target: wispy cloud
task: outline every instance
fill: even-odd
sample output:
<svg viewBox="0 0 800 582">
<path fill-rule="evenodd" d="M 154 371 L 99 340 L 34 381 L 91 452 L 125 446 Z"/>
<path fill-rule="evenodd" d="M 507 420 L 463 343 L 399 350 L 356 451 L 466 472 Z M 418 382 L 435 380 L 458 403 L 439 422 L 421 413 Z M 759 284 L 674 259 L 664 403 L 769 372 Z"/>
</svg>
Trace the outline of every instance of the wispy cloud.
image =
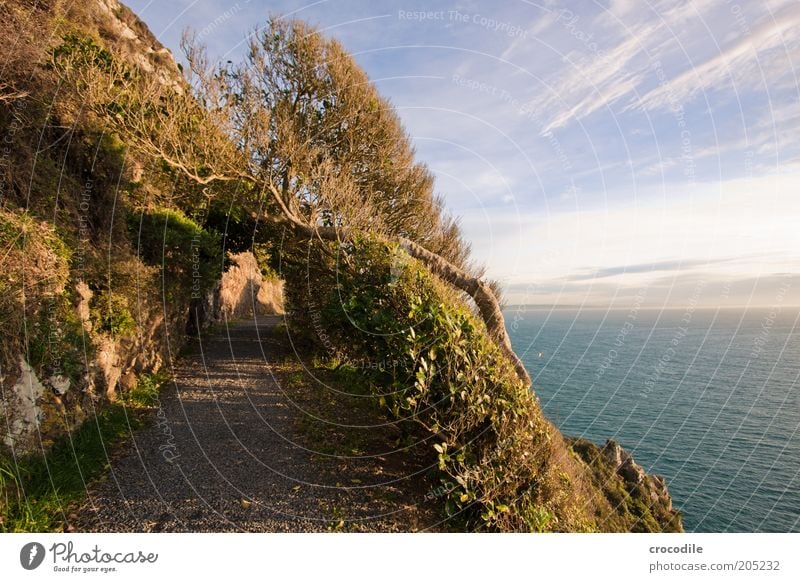
<svg viewBox="0 0 800 582">
<path fill-rule="evenodd" d="M 774 83 L 790 73 L 785 70 L 771 70 L 762 66 L 761 60 L 765 58 L 764 53 L 772 49 L 786 49 L 787 36 L 796 38 L 800 31 L 800 4 L 792 2 L 751 30 L 746 30 L 742 36 L 728 46 L 721 48 L 719 53 L 698 65 L 691 67 L 662 85 L 650 91 L 635 102 L 635 106 L 646 110 L 665 109 L 686 101 L 699 93 L 733 83 L 735 79 L 739 84 L 733 89 L 751 88 L 754 83 Z"/>
<path fill-rule="evenodd" d="M 563 278 L 568 281 L 586 281 L 625 275 L 645 273 L 655 273 L 667 271 L 680 271 L 692 269 L 699 267 L 707 267 L 711 264 L 716 263 L 728 262 L 735 259 L 717 259 L 713 260 L 687 259 L 677 259 L 675 260 L 636 264 L 632 265 L 622 265 L 594 270 L 588 269 Z"/>
</svg>

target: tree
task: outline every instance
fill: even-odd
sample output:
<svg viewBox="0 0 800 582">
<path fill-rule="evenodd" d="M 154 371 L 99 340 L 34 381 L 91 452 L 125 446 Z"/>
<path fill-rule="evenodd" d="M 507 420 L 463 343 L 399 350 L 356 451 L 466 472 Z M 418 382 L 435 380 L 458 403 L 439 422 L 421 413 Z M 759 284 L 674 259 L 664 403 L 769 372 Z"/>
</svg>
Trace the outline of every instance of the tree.
<svg viewBox="0 0 800 582">
<path fill-rule="evenodd" d="M 528 373 L 511 348 L 495 288 L 469 263 L 469 247 L 462 239 L 456 220 L 445 214 L 441 200 L 433 193 L 433 177 L 425 166 L 415 161 L 415 151 L 392 106 L 376 92 L 365 73 L 335 40 L 327 39 L 303 21 L 271 18 L 265 27 L 251 34 L 246 58 L 241 63 L 211 64 L 203 47 L 187 34 L 182 44 L 190 67 L 186 86 L 175 88 L 142 76 L 124 66 L 101 59 L 101 66 L 86 67 L 87 58 L 74 55 L 55 63 L 62 73 L 85 85 L 89 101 L 139 151 L 160 159 L 201 185 L 235 182 L 251 197 L 252 208 L 266 208 L 301 236 L 341 242 L 358 232 L 370 232 L 398 242 L 408 253 L 426 264 L 431 271 L 472 298 L 491 336 L 512 361 L 521 379 L 530 385 Z"/>
</svg>

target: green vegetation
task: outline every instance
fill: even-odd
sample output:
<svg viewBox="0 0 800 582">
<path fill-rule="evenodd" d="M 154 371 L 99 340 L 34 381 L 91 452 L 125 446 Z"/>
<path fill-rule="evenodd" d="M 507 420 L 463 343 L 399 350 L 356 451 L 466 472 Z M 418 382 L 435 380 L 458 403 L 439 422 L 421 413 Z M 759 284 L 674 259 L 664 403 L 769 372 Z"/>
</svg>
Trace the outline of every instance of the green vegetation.
<svg viewBox="0 0 800 582">
<path fill-rule="evenodd" d="M 318 244 L 306 249 L 305 257 L 284 258 L 284 271 L 290 291 L 288 297 L 298 327 L 314 329 L 340 351 L 334 356 L 344 363 L 343 370 L 357 366 L 378 401 L 394 418 L 420 424 L 436 438 L 430 454 L 435 455 L 446 491 L 445 506 L 450 518 L 461 520 L 468 529 L 511 530 L 580 530 L 598 528 L 593 515 L 585 515 L 586 500 L 558 476 L 566 449 L 559 435 L 543 417 L 532 393 L 520 382 L 512 367 L 485 333 L 482 325 L 453 291 L 432 277 L 422 264 L 408 257 L 398 263 L 398 249 L 393 245 L 374 238 L 362 238 L 340 250 L 339 270 L 324 268 L 330 258 Z M 313 296 L 303 295 L 304 286 L 296 284 L 311 266 L 315 273 L 331 272 L 329 277 L 316 276 Z M 576 479 L 580 470 L 572 466 Z"/>
<path fill-rule="evenodd" d="M 376 418 L 375 397 L 364 398 L 370 395 L 369 386 L 366 377 L 350 366 L 341 364 L 334 360 L 325 362 L 315 357 L 314 368 L 314 378 L 310 377 L 296 361 L 289 364 L 291 369 L 300 368 L 289 374 L 288 388 L 305 387 L 307 395 L 303 407 L 313 413 L 302 415 L 298 421 L 298 429 L 307 440 L 311 448 L 318 453 L 335 456 L 360 456 L 370 449 L 370 442 L 375 438 L 374 431 L 359 429 L 350 429 L 338 425 L 321 422 L 318 418 L 347 418 L 349 424 L 360 418 Z M 322 382 L 326 388 L 322 390 L 315 387 L 316 382 Z"/>
<path fill-rule="evenodd" d="M 104 291 L 97 294 L 93 299 L 92 319 L 97 330 L 116 336 L 130 335 L 136 328 L 136 322 L 128 307 L 128 301 L 126 297 L 112 291 Z"/>
<path fill-rule="evenodd" d="M 101 7 L 92 2 L 68 6 L 11 2 L 3 4 L 0 34 L 17 41 L 4 49 L 4 82 L 16 88 L 14 100 L 0 102 L 0 127 L 7 138 L 8 152 L 0 181 L 0 243 L 4 252 L 3 265 L 10 278 L 0 283 L 0 334 L 12 360 L 0 361 L 4 369 L 22 351 L 15 340 L 24 336 L 16 326 L 23 313 L 19 299 L 24 291 L 26 309 L 35 310 L 51 299 L 63 295 L 69 304 L 76 300 L 71 286 L 83 280 L 93 292 L 92 311 L 94 329 L 85 339 L 88 347 L 101 334 L 127 336 L 148 317 L 151 305 L 161 302 L 160 281 L 147 266 L 166 267 L 164 280 L 169 292 L 169 306 L 184 312 L 195 280 L 207 286 L 220 271 L 222 252 L 219 236 L 184 216 L 197 210 L 201 189 L 175 180 L 175 172 L 160 162 L 135 156 L 124 137 L 109 130 L 105 121 L 86 107 L 96 89 L 97 77 L 82 75 L 90 70 L 121 82 L 147 75 L 131 63 L 128 41 L 119 37 L 118 27 Z M 155 44 L 155 38 L 124 6 L 116 16 Z M 155 73 L 179 76 L 160 56 L 141 54 L 163 68 Z M 139 176 L 134 180 L 128 168 L 139 167 Z M 61 82 L 66 75 L 74 75 L 75 84 Z M 132 115 L 132 111 L 117 110 L 113 115 Z M 29 282 L 23 290 L 23 278 Z"/>
<path fill-rule="evenodd" d="M 25 108 L 0 101 L 0 130 L 15 129 L 10 139 L 13 151 L 0 204 L 0 245 L 8 278 L 0 281 L 0 369 L 13 368 L 21 355 L 29 359 L 40 377 L 54 371 L 56 360 L 77 380 L 82 369 L 76 350 L 89 355 L 93 345 L 120 349 L 147 334 L 151 344 L 138 350 L 163 350 L 157 337 L 182 338 L 190 303 L 218 280 L 224 266 L 224 250 L 254 249 L 265 274 L 285 277 L 293 337 L 304 337 L 332 377 L 351 386 L 349 397 L 380 409 L 400 424 L 402 440 L 427 439 L 427 459 L 436 465 L 443 509 L 459 529 L 498 531 L 658 530 L 679 528 L 674 512 L 649 501 L 647 488 L 632 487 L 587 448 L 572 448 L 544 417 L 508 346 L 495 285 L 481 280 L 457 225 L 435 193 L 432 173 L 416 160 L 411 142 L 393 109 L 342 46 L 301 21 L 273 18 L 252 37 L 244 62 L 209 67 L 202 46 L 188 47 L 189 83 L 150 51 L 131 58 L 130 47 L 94 2 L 67 6 L 12 2 L 0 6 L 0 35 L 18 40 L 4 71 Z M 3 461 L 4 529 L 57 529 L 66 510 L 107 460 L 105 445 L 127 435 L 130 418 L 120 406 L 109 406 L 40 460 Z M 122 401 L 135 407 L 153 406 L 164 378 L 145 373 Z M 329 441 L 335 451 L 362 451 L 367 442 L 306 427 L 309 438 Z M 80 284 L 91 290 L 88 328 L 74 313 Z M 131 14 L 120 9 L 135 31 L 149 34 Z M 319 394 L 316 404 L 339 406 L 331 397 Z M 299 389 L 306 383 L 296 372 L 288 386 Z"/>
<path fill-rule="evenodd" d="M 0 532 L 34 532 L 63 531 L 69 520 L 69 514 L 76 504 L 84 499 L 88 482 L 97 478 L 108 468 L 109 458 L 114 446 L 129 436 L 131 432 L 142 426 L 142 421 L 120 405 L 108 405 L 94 417 L 90 419 L 71 435 L 60 440 L 43 456 L 36 454 L 13 460 L 9 458 L 0 458 Z"/>
<path fill-rule="evenodd" d="M 170 380 L 170 376 L 166 372 L 162 371 L 161 372 L 150 374 L 144 374 L 138 378 L 137 384 L 135 388 L 122 394 L 121 399 L 126 405 L 141 408 L 151 408 L 159 405 L 159 396 L 162 386 Z"/>
<path fill-rule="evenodd" d="M 25 353 L 28 361 L 34 368 L 65 375 L 77 380 L 83 372 L 84 343 L 80 322 L 72 307 L 70 294 L 64 289 L 68 280 L 71 252 L 57 232 L 48 222 L 38 220 L 26 211 L 8 211 L 0 208 L 0 248 L 3 252 L 2 263 L 5 274 L 0 280 L 0 345 L 0 370 L 15 365 L 17 354 Z"/>
<path fill-rule="evenodd" d="M 221 275 L 223 268 L 223 255 L 220 237 L 217 233 L 208 231 L 178 210 L 162 208 L 129 214 L 128 223 L 129 233 L 140 259 L 147 265 L 158 267 L 162 272 L 162 283 L 167 301 L 182 300 L 181 296 L 189 289 L 194 296 L 199 296 L 212 286 Z"/>
<path fill-rule="evenodd" d="M 423 264 L 403 254 L 394 244 L 372 237 L 363 237 L 339 248 L 337 268 L 333 268 L 331 254 L 321 242 L 308 245 L 301 256 L 284 256 L 284 273 L 289 291 L 287 299 L 295 317 L 289 322 L 305 330 L 314 330 L 319 348 L 330 351 L 336 373 L 363 378 L 352 384 L 369 390 L 375 401 L 402 424 L 421 425 L 427 434 L 435 436 L 430 453 L 438 462 L 441 483 L 447 493 L 443 499 L 448 516 L 468 530 L 531 531 L 582 531 L 639 529 L 640 524 L 658 532 L 668 513 L 658 514 L 642 494 L 632 512 L 620 514 L 596 485 L 602 480 L 623 491 L 628 491 L 621 478 L 613 473 L 596 475 L 591 460 L 585 463 L 573 455 L 557 430 L 544 418 L 534 394 L 524 385 L 463 299 L 449 287 L 431 276 Z M 311 271 L 316 274 L 313 291 L 298 283 Z"/>
<path fill-rule="evenodd" d="M 600 447 L 584 439 L 572 439 L 571 448 L 579 458 L 592 468 L 592 475 L 595 485 L 602 490 L 614 510 L 614 518 L 630 524 L 629 530 L 636 532 L 682 532 L 681 514 L 668 509 L 669 504 L 662 499 L 657 499 L 664 494 L 650 476 L 641 482 L 633 484 L 627 483 L 616 474 L 616 470 L 602 453 Z"/>
<path fill-rule="evenodd" d="M 204 291 L 218 277 L 223 264 L 222 242 L 217 232 L 187 217 L 201 208 L 202 189 L 176 178 L 175 170 L 160 161 L 136 154 L 125 137 L 110 130 L 104 119 L 89 107 L 98 77 L 82 75 L 88 69 L 121 81 L 147 76 L 180 81 L 177 68 L 161 55 L 141 49 L 119 35 L 119 17 L 151 47 L 158 43 L 134 15 L 122 6 L 113 16 L 98 3 L 36 3 L 12 1 L 0 4 L 0 37 L 15 39 L 3 47 L 3 79 L 0 83 L 0 131 L 6 141 L 0 175 L 0 370 L 3 398 L 0 402 L 0 433 L 13 432 L 14 451 L 0 443 L 2 529 L 14 530 L 58 529 L 67 506 L 77 499 L 87 480 L 102 473 L 103 437 L 110 443 L 128 431 L 123 409 L 109 404 L 101 395 L 115 392 L 128 408 L 151 406 L 163 379 L 147 368 L 162 360 L 167 344 L 177 351 L 181 348 L 192 291 Z M 33 429 L 13 427 L 14 418 L 29 405 L 10 389 L 19 377 L 23 360 L 45 388 L 35 404 L 39 421 Z M 145 366 L 138 385 L 127 394 L 105 382 L 132 369 Z M 128 116 L 134 112 L 106 103 L 106 114 Z M 148 72 L 136 67 L 146 60 L 155 67 Z M 74 84 L 62 80 L 73 73 Z M 71 443 L 59 437 L 72 433 Z"/>
<path fill-rule="evenodd" d="M 84 67 L 93 67 L 107 72 L 111 71 L 114 64 L 114 59 L 112 54 L 97 43 L 91 36 L 73 33 L 64 34 L 62 43 L 51 50 L 51 57 L 56 68 L 65 61 L 70 62 L 73 66 Z"/>
</svg>

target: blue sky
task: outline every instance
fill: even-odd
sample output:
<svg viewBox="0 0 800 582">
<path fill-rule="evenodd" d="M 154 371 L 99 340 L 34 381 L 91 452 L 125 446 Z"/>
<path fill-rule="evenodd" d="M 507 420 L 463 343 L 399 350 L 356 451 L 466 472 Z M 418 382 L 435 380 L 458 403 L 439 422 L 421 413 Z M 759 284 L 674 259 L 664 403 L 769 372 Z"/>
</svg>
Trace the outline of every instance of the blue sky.
<svg viewBox="0 0 800 582">
<path fill-rule="evenodd" d="M 166 2 L 138 0 L 127 2 L 175 54 L 183 29 L 193 28 L 217 58 L 234 60 L 241 55 L 243 37 L 272 13 L 304 18 L 343 43 L 397 109 L 416 145 L 419 158 L 430 166 L 450 210 L 459 217 L 476 256 L 504 286 L 508 303 L 557 304 L 628 307 L 645 288 L 646 303 L 651 306 L 800 304 L 800 140 L 800 4 L 797 0 L 751 1 L 706 0 L 433 2 L 323 0 L 318 2 L 177 0 Z"/>
</svg>

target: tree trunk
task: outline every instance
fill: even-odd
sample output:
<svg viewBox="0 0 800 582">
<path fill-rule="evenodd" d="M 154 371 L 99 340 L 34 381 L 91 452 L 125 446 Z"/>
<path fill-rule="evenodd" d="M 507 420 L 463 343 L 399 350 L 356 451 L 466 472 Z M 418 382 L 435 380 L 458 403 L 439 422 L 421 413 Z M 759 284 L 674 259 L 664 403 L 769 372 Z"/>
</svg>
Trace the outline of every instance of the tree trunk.
<svg viewBox="0 0 800 582">
<path fill-rule="evenodd" d="M 510 339 L 506 331 L 504 319 L 499 302 L 490 286 L 479 278 L 473 277 L 461 269 L 450 263 L 442 257 L 429 251 L 420 245 L 402 236 L 399 240 L 400 246 L 412 256 L 422 261 L 434 274 L 455 287 L 465 292 L 473 298 L 490 336 L 513 365 L 519 378 L 530 388 L 531 382 L 530 377 L 522 362 L 513 350 Z"/>
<path fill-rule="evenodd" d="M 407 238 L 399 237 L 398 241 L 400 245 L 408 254 L 424 263 L 436 276 L 472 297 L 490 336 L 513 365 L 520 380 L 529 388 L 532 383 L 529 375 L 522 362 L 513 350 L 505 325 L 504 319 L 499 302 L 490 286 L 478 278 L 471 276 L 439 255 L 431 252 Z M 282 203 L 282 211 L 298 231 L 307 236 L 337 241 L 342 233 L 338 230 L 330 227 L 311 227 L 292 214 Z"/>
</svg>

